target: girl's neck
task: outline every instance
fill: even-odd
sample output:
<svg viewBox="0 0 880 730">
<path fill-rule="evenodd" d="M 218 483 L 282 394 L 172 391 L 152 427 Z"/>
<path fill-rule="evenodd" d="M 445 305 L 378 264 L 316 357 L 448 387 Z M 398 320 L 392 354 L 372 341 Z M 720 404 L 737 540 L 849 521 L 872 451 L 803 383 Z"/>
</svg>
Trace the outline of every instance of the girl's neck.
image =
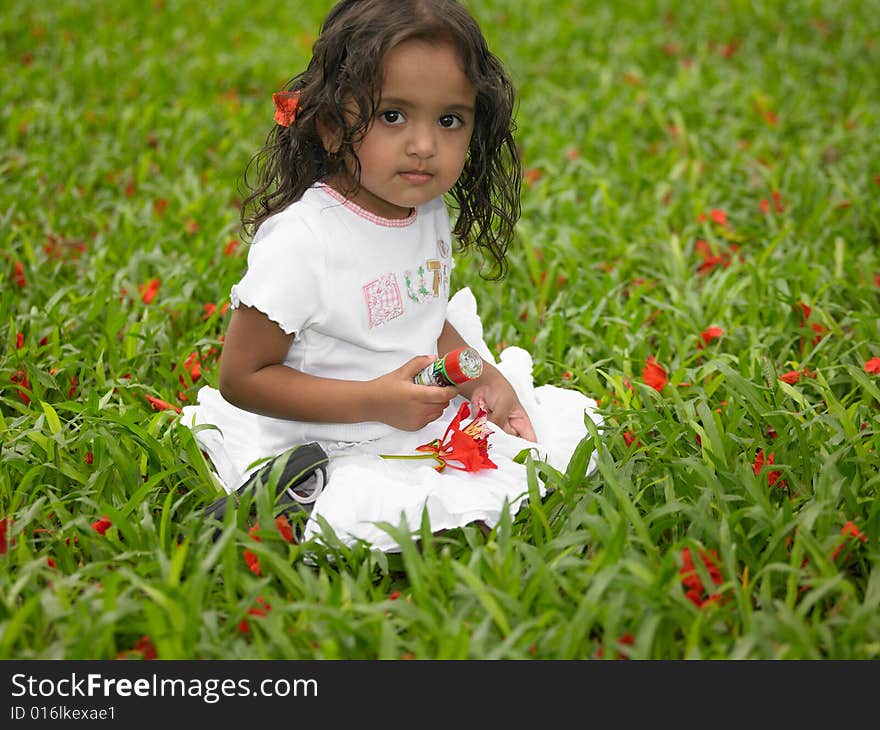
<svg viewBox="0 0 880 730">
<path fill-rule="evenodd" d="M 357 215 L 377 225 L 388 227 L 406 227 L 415 221 L 417 213 L 415 208 L 408 209 L 404 215 L 398 214 L 391 216 L 384 215 L 364 206 L 362 202 L 362 197 L 357 194 L 358 190 L 351 192 L 351 187 L 341 186 L 328 179 L 320 182 L 319 184 L 325 192 Z"/>
<path fill-rule="evenodd" d="M 324 185 L 368 216 L 395 222 L 408 222 L 415 214 L 416 210 L 393 205 L 373 195 L 349 176 L 334 176 L 321 181 Z"/>
</svg>

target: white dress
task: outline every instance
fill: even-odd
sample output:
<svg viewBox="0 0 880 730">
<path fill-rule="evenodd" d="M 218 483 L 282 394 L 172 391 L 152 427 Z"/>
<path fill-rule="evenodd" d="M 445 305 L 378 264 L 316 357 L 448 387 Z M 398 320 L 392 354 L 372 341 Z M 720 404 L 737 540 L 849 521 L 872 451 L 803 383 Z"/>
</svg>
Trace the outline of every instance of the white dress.
<svg viewBox="0 0 880 730">
<path fill-rule="evenodd" d="M 584 418 L 603 425 L 594 400 L 577 391 L 548 385 L 533 387 L 531 355 L 520 347 L 505 348 L 497 361 L 485 342 L 475 299 L 470 289 L 461 289 L 447 302 L 452 261 L 448 217 L 442 201 L 433 201 L 413 214 L 407 224 L 375 217 L 322 186 L 316 186 L 257 233 L 248 256 L 248 271 L 231 292 L 232 306 L 243 304 L 259 308 L 287 332 L 297 333 L 285 363 L 307 372 L 327 373 L 327 361 L 333 377 L 365 380 L 392 371 L 417 354 L 436 354 L 436 338 L 445 319 L 511 382 L 535 429 L 537 444 L 507 434 L 495 426 L 489 438 L 489 457 L 499 468 L 468 473 L 450 468 L 436 472 L 433 460 L 387 460 L 379 455 L 417 454 L 416 447 L 442 437 L 464 398 L 455 398 L 441 417 L 418 432 L 407 432 L 382 424 L 308 424 L 265 417 L 229 405 L 217 390 L 207 385 L 199 389 L 197 404 L 183 408 L 180 423 L 191 428 L 223 488 L 232 493 L 256 467 L 253 463 L 300 443 L 316 441 L 329 453 L 328 482 L 314 504 L 304 538 L 322 536 L 318 518 L 323 518 L 342 542 L 366 541 L 377 550 L 396 551 L 400 546 L 380 522 L 419 531 L 425 509 L 433 531 L 458 527 L 479 520 L 493 528 L 506 508 L 513 516 L 528 497 L 525 467 L 513 460 L 525 448 L 559 470 L 565 470 L 577 445 L 587 434 Z M 344 266 L 346 256 L 358 256 L 359 266 Z M 587 472 L 596 468 L 594 454 Z"/>
</svg>

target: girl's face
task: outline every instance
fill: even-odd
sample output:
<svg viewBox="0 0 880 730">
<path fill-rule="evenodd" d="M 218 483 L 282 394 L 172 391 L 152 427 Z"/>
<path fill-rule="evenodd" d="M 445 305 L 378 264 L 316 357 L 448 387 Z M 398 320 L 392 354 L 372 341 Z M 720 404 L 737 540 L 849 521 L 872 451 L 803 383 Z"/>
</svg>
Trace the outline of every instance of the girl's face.
<svg viewBox="0 0 880 730">
<path fill-rule="evenodd" d="M 354 147 L 361 164 L 360 187 L 352 197 L 353 202 L 379 216 L 387 218 L 402 218 L 410 215 L 410 209 L 442 195 L 452 187 L 462 172 L 474 125 L 476 92 L 462 70 L 456 49 L 450 44 L 413 40 L 404 42 L 387 52 L 383 66 L 383 85 L 377 115 L 362 141 Z"/>
</svg>

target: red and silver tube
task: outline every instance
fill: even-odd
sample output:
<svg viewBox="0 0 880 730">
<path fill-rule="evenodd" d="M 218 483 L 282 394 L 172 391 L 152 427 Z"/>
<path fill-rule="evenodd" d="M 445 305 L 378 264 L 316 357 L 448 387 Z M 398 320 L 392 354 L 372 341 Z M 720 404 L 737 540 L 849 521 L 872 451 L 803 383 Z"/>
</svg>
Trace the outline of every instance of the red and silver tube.
<svg viewBox="0 0 880 730">
<path fill-rule="evenodd" d="M 480 376 L 483 369 L 483 360 L 477 351 L 470 347 L 462 347 L 448 353 L 435 361 L 417 374 L 413 380 L 416 384 L 426 385 L 453 386 L 460 384 Z"/>
</svg>

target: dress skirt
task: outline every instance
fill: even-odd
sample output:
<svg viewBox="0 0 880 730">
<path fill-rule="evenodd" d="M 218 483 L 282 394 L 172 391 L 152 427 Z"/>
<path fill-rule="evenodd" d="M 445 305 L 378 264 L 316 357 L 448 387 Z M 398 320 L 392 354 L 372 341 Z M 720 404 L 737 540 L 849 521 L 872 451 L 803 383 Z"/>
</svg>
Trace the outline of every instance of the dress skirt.
<svg viewBox="0 0 880 730">
<path fill-rule="evenodd" d="M 551 385 L 533 386 L 531 354 L 519 347 L 507 347 L 496 360 L 483 339 L 483 328 L 472 292 L 468 288 L 459 291 L 450 299 L 446 318 L 461 336 L 508 379 L 529 416 L 537 438 L 537 444 L 506 433 L 489 422 L 488 455 L 497 468 L 469 472 L 447 467 L 438 473 L 434 459 L 386 459 L 380 455 L 418 455 L 416 447 L 442 438 L 465 398 L 455 397 L 441 417 L 415 433 L 397 430 L 385 437 L 355 444 L 320 443 L 328 455 L 327 482 L 314 504 L 304 532 L 304 539 L 322 538 L 321 517 L 340 541 L 350 545 L 363 540 L 379 551 L 399 552 L 399 545 L 382 523 L 419 532 L 425 509 L 432 533 L 480 521 L 494 528 L 506 508 L 513 517 L 528 497 L 526 467 L 514 460 L 522 451 L 531 449 L 535 457 L 564 472 L 578 444 L 588 435 L 584 420 L 589 417 L 601 430 L 602 422 L 595 400 L 578 391 Z M 278 444 L 269 451 L 255 438 L 258 415 L 239 409 L 224 400 L 218 390 L 206 385 L 199 390 L 197 404 L 183 408 L 180 423 L 192 429 L 222 488 L 231 493 L 267 458 L 279 454 Z M 596 453 L 592 455 L 587 474 L 595 469 Z M 475 414 L 473 408 L 461 423 L 465 426 Z M 539 479 L 539 491 L 543 497 L 544 488 Z"/>
</svg>

